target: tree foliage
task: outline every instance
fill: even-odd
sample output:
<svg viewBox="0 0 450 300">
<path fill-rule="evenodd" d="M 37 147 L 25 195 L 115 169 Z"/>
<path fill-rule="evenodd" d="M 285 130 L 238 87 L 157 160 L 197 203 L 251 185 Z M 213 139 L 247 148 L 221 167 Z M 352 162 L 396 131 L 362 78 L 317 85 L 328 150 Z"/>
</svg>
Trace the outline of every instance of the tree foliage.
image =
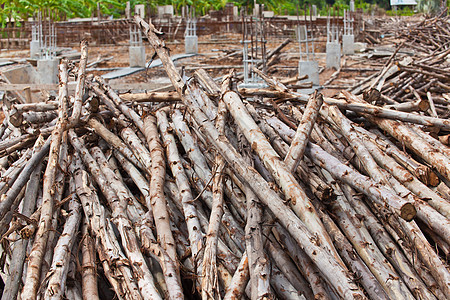
<svg viewBox="0 0 450 300">
<path fill-rule="evenodd" d="M 22 0 L 0 0 L 0 22 L 4 27 L 8 20 L 22 21 L 34 16 L 40 11 L 47 17 L 51 17 L 56 20 L 77 17 L 91 17 L 97 10 L 97 4 L 98 2 L 102 14 L 117 17 L 123 15 L 126 5 L 127 0 Z M 255 3 L 264 4 L 266 8 L 273 11 L 277 14 L 288 14 L 295 15 L 298 9 L 302 12 L 311 5 L 316 5 L 323 16 L 326 12 L 329 6 L 333 6 L 341 10 L 349 8 L 349 0 L 257 0 Z M 145 4 L 155 8 L 159 5 L 173 5 L 176 10 L 181 11 L 182 6 L 189 5 L 195 7 L 197 14 L 205 14 L 212 9 L 217 10 L 223 8 L 229 1 L 240 7 L 246 6 L 250 10 L 253 8 L 254 0 L 152 0 L 129 0 L 132 8 L 137 4 Z M 385 9 L 389 9 L 389 0 L 355 0 L 356 7 L 366 9 L 372 4 L 376 4 Z M 433 10 L 438 4 L 440 0 L 419 0 L 419 5 L 426 10 Z"/>
</svg>

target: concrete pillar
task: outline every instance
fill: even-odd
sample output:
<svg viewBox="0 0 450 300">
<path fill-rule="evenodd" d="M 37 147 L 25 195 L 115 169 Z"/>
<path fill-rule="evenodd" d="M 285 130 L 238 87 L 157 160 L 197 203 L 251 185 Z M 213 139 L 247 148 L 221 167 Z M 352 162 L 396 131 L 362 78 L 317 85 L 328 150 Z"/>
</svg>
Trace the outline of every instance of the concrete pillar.
<svg viewBox="0 0 450 300">
<path fill-rule="evenodd" d="M 343 35 L 343 54 L 346 55 L 350 55 L 354 54 L 355 51 L 354 47 L 354 35 Z"/>
<path fill-rule="evenodd" d="M 53 84 L 58 83 L 58 71 L 59 59 L 55 58 L 50 58 L 52 59 L 41 59 L 37 61 L 37 81 L 41 84 Z"/>
<path fill-rule="evenodd" d="M 31 41 L 30 44 L 30 58 L 34 59 L 38 59 L 40 55 L 40 50 L 39 41 Z"/>
<path fill-rule="evenodd" d="M 146 61 L 145 51 L 145 47 L 143 46 L 130 46 L 129 49 L 129 59 L 130 67 L 145 67 Z"/>
<path fill-rule="evenodd" d="M 239 10 L 237 6 L 233 6 L 233 16 L 235 19 L 239 18 Z"/>
<path fill-rule="evenodd" d="M 351 0 L 350 3 L 350 10 L 351 12 L 355 12 L 355 4 L 354 0 Z"/>
<path fill-rule="evenodd" d="M 185 53 L 188 54 L 198 54 L 198 37 L 196 36 L 185 36 Z"/>
<path fill-rule="evenodd" d="M 299 76 L 308 75 L 308 78 L 304 80 L 299 81 L 299 83 L 306 82 L 312 82 L 314 86 L 310 89 L 302 89 L 298 91 L 305 94 L 310 94 L 314 92 L 319 86 L 320 85 L 319 74 L 319 69 L 318 62 L 316 61 L 299 61 Z"/>
<path fill-rule="evenodd" d="M 312 15 L 313 17 L 317 17 L 317 6 L 316 5 L 312 5 Z"/>
<path fill-rule="evenodd" d="M 340 65 L 341 51 L 340 46 L 341 48 L 340 43 L 336 42 L 327 42 L 326 47 L 326 67 L 328 68 L 332 68 L 339 69 Z"/>
<path fill-rule="evenodd" d="M 131 9 L 130 2 L 128 1 L 126 2 L 125 15 L 127 19 L 131 19 Z"/>
<path fill-rule="evenodd" d="M 135 15 L 137 15 L 141 17 L 143 20 L 145 17 L 145 5 L 143 4 L 138 4 L 140 5 L 135 5 Z"/>
</svg>

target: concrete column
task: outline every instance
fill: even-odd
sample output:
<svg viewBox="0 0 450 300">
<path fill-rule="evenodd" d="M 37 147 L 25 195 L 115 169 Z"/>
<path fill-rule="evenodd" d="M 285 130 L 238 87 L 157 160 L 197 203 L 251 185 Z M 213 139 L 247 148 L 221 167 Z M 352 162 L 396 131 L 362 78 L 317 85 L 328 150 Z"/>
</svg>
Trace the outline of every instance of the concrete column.
<svg viewBox="0 0 450 300">
<path fill-rule="evenodd" d="M 355 12 L 355 4 L 354 0 L 351 0 L 350 3 L 350 10 L 351 12 Z"/>
<path fill-rule="evenodd" d="M 319 74 L 318 70 L 319 70 L 318 62 L 316 61 L 299 61 L 299 76 L 308 75 L 308 78 L 304 80 L 299 81 L 299 83 L 306 82 L 312 82 L 314 86 L 310 89 L 302 89 L 298 91 L 305 94 L 310 94 L 314 92 L 319 86 L 320 85 Z"/>
<path fill-rule="evenodd" d="M 354 35 L 343 35 L 343 54 L 346 55 L 350 55 L 354 54 L 355 50 L 354 47 Z"/>
<path fill-rule="evenodd" d="M 59 59 L 55 58 L 50 58 L 52 59 L 41 59 L 37 61 L 37 81 L 41 84 L 53 84 L 58 83 L 58 71 Z"/>
<path fill-rule="evenodd" d="M 185 53 L 188 54 L 198 54 L 198 36 L 185 36 Z"/>
<path fill-rule="evenodd" d="M 141 17 L 143 19 L 145 19 L 145 5 L 141 4 L 137 4 L 139 5 L 135 5 L 135 15 L 137 15 Z"/>
<path fill-rule="evenodd" d="M 130 67 L 145 67 L 146 61 L 145 51 L 145 47 L 143 46 L 130 46 L 129 49 L 129 59 Z"/>
<path fill-rule="evenodd" d="M 126 2 L 125 15 L 127 19 L 131 19 L 131 10 L 130 1 L 128 1 Z"/>
<path fill-rule="evenodd" d="M 340 68 L 341 48 L 340 43 L 336 42 L 327 42 L 326 47 L 326 67 L 329 68 L 335 68 L 336 70 Z"/>
<path fill-rule="evenodd" d="M 38 59 L 40 55 L 40 50 L 39 41 L 31 41 L 30 44 L 30 58 L 34 59 Z"/>
</svg>

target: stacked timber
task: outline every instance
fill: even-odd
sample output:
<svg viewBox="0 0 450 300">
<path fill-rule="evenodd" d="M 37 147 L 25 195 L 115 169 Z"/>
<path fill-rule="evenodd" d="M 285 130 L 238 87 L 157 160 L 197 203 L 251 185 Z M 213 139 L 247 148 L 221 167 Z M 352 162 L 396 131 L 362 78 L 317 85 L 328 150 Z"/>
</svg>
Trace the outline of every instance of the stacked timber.
<svg viewBox="0 0 450 300">
<path fill-rule="evenodd" d="M 79 66 L 69 70 L 66 60 L 60 64 L 60 88 L 56 101 L 28 104 L 3 102 L 4 120 L 0 129 L 1 196 L 0 207 L 3 299 L 113 299 L 445 299 L 450 293 L 450 276 L 447 260 L 450 250 L 450 149 L 435 137 L 450 133 L 449 117 L 394 109 L 344 91 L 339 98 L 327 98 L 318 93 L 309 96 L 295 92 L 284 84 L 255 69 L 271 88 L 266 90 L 236 90 L 234 72 L 227 74 L 219 85 L 201 69 L 187 82 L 178 74 L 158 31 L 137 16 L 136 21 L 160 58 L 177 93 L 130 96 L 124 101 L 101 77 L 86 77 L 87 44 L 82 42 L 82 56 Z M 68 74 L 77 77 L 77 87 L 73 97 L 67 93 Z"/>
</svg>

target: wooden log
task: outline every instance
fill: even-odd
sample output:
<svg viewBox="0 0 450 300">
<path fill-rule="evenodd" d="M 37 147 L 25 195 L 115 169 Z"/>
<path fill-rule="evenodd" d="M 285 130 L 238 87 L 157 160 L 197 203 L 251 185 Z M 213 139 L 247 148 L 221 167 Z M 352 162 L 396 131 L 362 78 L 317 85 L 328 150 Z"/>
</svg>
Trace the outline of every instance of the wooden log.
<svg viewBox="0 0 450 300">
<path fill-rule="evenodd" d="M 250 276 L 248 265 L 248 258 L 245 251 L 242 257 L 238 267 L 235 273 L 232 278 L 231 282 L 228 288 L 225 293 L 224 300 L 237 300 L 242 299 L 246 287 Z"/>
<path fill-rule="evenodd" d="M 203 69 L 200 69 L 194 72 L 194 74 L 195 78 L 199 81 L 202 86 L 210 96 L 219 96 L 221 91 L 220 92 L 220 88 L 207 72 Z M 175 92 L 174 97 L 178 97 L 178 93 L 177 95 Z"/>
<path fill-rule="evenodd" d="M 58 97 L 59 103 L 59 112 L 58 121 L 52 133 L 52 139 L 49 152 L 49 161 L 47 165 L 44 177 L 43 190 L 43 201 L 38 229 L 33 246 L 30 254 L 25 284 L 23 291 L 21 296 L 25 299 L 32 299 L 36 298 L 40 282 L 42 261 L 44 257 L 53 215 L 54 203 L 54 193 L 53 186 L 55 182 L 58 161 L 62 135 L 66 128 L 67 124 L 67 92 L 67 83 L 68 79 L 67 66 L 67 62 L 62 61 L 59 68 L 60 72 L 59 75 L 61 84 Z"/>
<path fill-rule="evenodd" d="M 283 163 L 278 155 L 273 149 L 255 122 L 247 111 L 240 98 L 236 93 L 229 91 L 222 97 L 235 121 L 241 129 L 254 150 L 259 156 L 276 181 L 280 186 L 285 196 L 289 200 L 294 211 L 311 231 L 317 233 L 321 240 L 322 245 L 330 254 L 338 256 L 335 251 L 331 241 L 308 198 L 287 166 Z"/>
<path fill-rule="evenodd" d="M 223 170 L 225 166 L 225 160 L 220 156 L 216 154 L 215 161 L 217 165 L 217 175 L 215 175 L 213 183 L 213 200 L 210 219 L 205 246 L 202 274 L 204 278 L 202 281 L 202 299 L 208 299 L 208 297 L 220 296 L 220 292 L 217 273 L 217 247 L 219 230 L 222 217 L 224 213 L 223 207 L 224 203 L 224 185 Z M 225 125 L 227 114 L 225 104 L 222 100 L 219 103 L 216 122 L 216 127 L 220 133 L 224 134 L 225 130 Z M 229 83 L 230 78 L 224 80 Z M 227 82 L 223 84 L 226 86 Z M 232 294 L 236 297 L 235 293 Z"/>
<path fill-rule="evenodd" d="M 95 249 L 94 241 L 91 236 L 88 229 L 89 225 L 85 218 L 82 228 L 82 233 L 83 235 L 81 243 L 82 263 L 81 261 L 82 289 L 82 294 L 83 300 L 97 300 L 99 299 L 97 279 L 97 270 L 95 253 L 94 249 Z"/>
<path fill-rule="evenodd" d="M 69 119 L 69 121 L 72 126 L 78 123 L 81 115 L 83 101 L 84 89 L 86 66 L 88 58 L 88 43 L 86 39 L 83 39 L 80 44 L 81 48 L 81 56 L 78 71 L 77 78 L 77 82 L 74 99 L 72 114 Z"/>
<path fill-rule="evenodd" d="M 171 299 L 182 299 L 184 298 L 181 286 L 181 281 L 178 266 L 178 260 L 175 247 L 175 243 L 169 223 L 169 216 L 165 206 L 167 206 L 163 188 L 165 177 L 165 166 L 164 151 L 159 138 L 155 117 L 149 114 L 144 120 L 144 135 L 146 137 L 152 160 L 151 178 L 150 185 L 150 192 L 151 202 L 158 238 L 162 247 L 165 251 L 164 255 L 168 255 L 165 259 L 175 266 L 175 274 L 168 274 L 177 282 L 170 287 L 169 292 Z M 168 279 L 166 276 L 166 282 Z"/>
<path fill-rule="evenodd" d="M 5 287 L 1 298 L 5 300 L 10 299 L 16 299 L 21 286 L 20 284 L 23 273 L 24 263 L 27 251 L 28 241 L 27 239 L 22 239 L 17 241 L 12 251 L 11 262 L 9 269 L 9 273 L 10 275 L 5 283 Z M 29 218 L 34 210 L 38 194 L 39 184 L 41 176 L 42 164 L 38 164 L 34 169 L 27 184 L 23 201 L 21 213 Z"/>
<path fill-rule="evenodd" d="M 422 139 L 409 128 L 406 126 L 398 122 L 390 120 L 378 118 L 365 114 L 365 117 L 377 125 L 399 141 L 403 143 L 411 150 L 421 157 L 435 168 L 448 180 L 450 180 L 450 160 L 444 155 L 438 152 L 434 151 L 431 145 Z M 349 102 L 363 102 L 360 99 L 348 93 L 343 92 Z"/>
<path fill-rule="evenodd" d="M 122 140 L 106 128 L 101 122 L 94 118 L 90 118 L 87 123 L 89 126 L 111 146 L 119 151 L 129 160 L 139 168 L 143 169 L 142 165 L 129 148 Z"/>
<path fill-rule="evenodd" d="M 379 147 L 389 155 L 393 157 L 397 162 L 419 179 L 426 185 L 434 186 L 438 185 L 440 181 L 437 175 L 427 165 L 421 164 L 413 159 L 402 151 L 394 144 L 388 139 L 379 131 L 373 130 L 373 132 L 363 131 L 363 134 L 370 136 L 371 139 L 376 142 Z M 359 127 L 355 127 L 356 130 L 360 130 L 361 127 L 357 126 Z"/>
<path fill-rule="evenodd" d="M 49 270 L 48 283 L 47 287 L 45 291 L 44 297 L 48 299 L 61 299 L 66 289 L 66 280 L 69 266 L 69 262 L 72 252 L 72 248 L 75 242 L 76 236 L 81 219 L 81 206 L 76 199 L 74 199 L 69 203 L 70 213 L 66 221 L 63 232 L 56 245 L 52 264 Z"/>
<path fill-rule="evenodd" d="M 145 102 L 151 102 L 149 103 L 156 102 L 175 102 L 180 101 L 180 98 L 177 93 L 172 91 L 173 92 L 154 92 L 136 93 L 132 93 L 120 94 L 120 98 L 125 101 L 130 102 L 138 102 L 136 103 Z"/>
<path fill-rule="evenodd" d="M 320 108 L 323 102 L 323 98 L 322 95 L 317 95 L 316 93 L 311 96 L 302 118 L 301 122 L 298 127 L 295 135 L 291 143 L 291 145 L 285 157 L 284 161 L 291 172 L 295 171 L 298 167 L 299 163 L 302 158 L 314 125 L 318 117 Z"/>
<path fill-rule="evenodd" d="M 405 250 L 403 245 L 396 243 L 396 242 L 366 205 L 360 195 L 347 186 L 343 185 L 342 186 L 343 191 L 350 206 L 354 208 L 358 215 L 364 215 L 363 221 L 377 245 L 384 255 L 392 264 L 401 275 L 405 282 L 416 297 L 425 297 L 433 300 L 433 297 L 428 290 L 427 287 L 434 286 L 435 281 L 425 281 L 427 285 L 422 283 L 426 278 L 424 270 L 413 269 L 412 265 L 415 261 L 410 261 L 405 255 Z M 436 290 L 433 287 L 432 292 L 436 294 Z M 416 274 L 420 274 L 420 280 L 418 277 Z"/>
<path fill-rule="evenodd" d="M 341 163 L 334 157 L 327 153 L 318 146 L 311 143 L 309 143 L 306 153 L 312 160 L 315 164 L 327 170 L 336 179 L 342 181 L 368 196 L 373 201 L 379 205 L 384 206 L 387 202 L 393 210 L 400 216 L 406 220 L 410 221 L 416 216 L 416 211 L 413 205 L 396 195 L 389 189 L 383 186 L 379 186 L 376 182 Z"/>
<path fill-rule="evenodd" d="M 381 149 L 377 147 L 375 142 L 368 138 L 362 138 L 367 148 L 380 166 L 387 170 L 400 182 L 422 199 L 426 200 L 428 204 L 432 206 L 443 215 L 449 218 L 450 205 L 447 200 L 443 199 L 434 192 L 410 173 L 393 159 L 384 153 Z"/>
<path fill-rule="evenodd" d="M 193 162 L 193 167 L 198 176 L 202 180 L 198 180 L 197 183 L 199 185 L 201 193 L 201 197 L 205 196 L 204 200 L 209 208 L 212 209 L 213 201 L 212 202 L 213 196 L 210 191 L 207 190 L 208 182 L 212 180 L 213 175 L 204 156 L 185 121 L 183 119 L 183 115 L 179 110 L 175 109 L 171 115 L 177 135 L 191 162 Z M 232 240 L 238 245 L 242 245 L 245 239 L 243 230 L 239 223 L 234 218 L 227 205 L 223 205 L 224 212 L 222 216 L 222 224 L 228 228 L 229 234 Z M 242 250 L 244 249 L 243 245 L 238 247 Z"/>
<path fill-rule="evenodd" d="M 50 101 L 48 102 L 27 103 L 25 104 L 14 104 L 13 107 L 15 109 L 19 112 L 33 111 L 36 112 L 43 112 L 51 110 L 56 110 L 58 107 L 58 102 L 56 101 Z"/>
</svg>

